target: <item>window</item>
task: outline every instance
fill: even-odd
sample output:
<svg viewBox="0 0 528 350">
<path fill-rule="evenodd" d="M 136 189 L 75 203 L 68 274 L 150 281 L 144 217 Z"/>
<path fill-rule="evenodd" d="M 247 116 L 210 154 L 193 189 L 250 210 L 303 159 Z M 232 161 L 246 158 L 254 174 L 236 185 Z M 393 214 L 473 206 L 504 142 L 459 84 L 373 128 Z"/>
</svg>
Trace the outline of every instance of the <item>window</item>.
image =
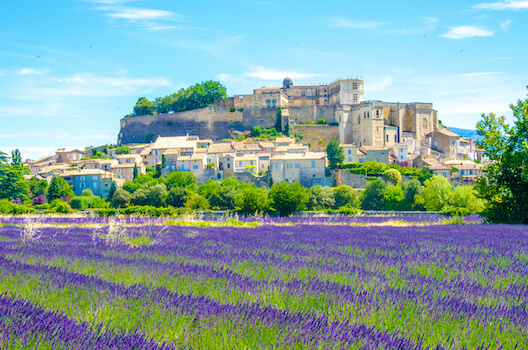
<svg viewBox="0 0 528 350">
<path fill-rule="evenodd" d="M 291 169 L 292 168 L 292 164 L 290 163 L 287 164 L 287 169 Z"/>
<path fill-rule="evenodd" d="M 349 154 L 351 154 L 351 150 L 349 148 L 348 153 Z"/>
<path fill-rule="evenodd" d="M 301 169 L 300 168 L 300 163 L 295 163 L 295 168 Z"/>
<path fill-rule="evenodd" d="M 98 185 L 97 187 L 97 182 L 94 182 L 93 184 L 93 188 L 96 189 L 97 189 Z"/>
<path fill-rule="evenodd" d="M 301 95 L 302 96 L 304 97 L 306 94 L 306 90 L 302 90 Z"/>
<path fill-rule="evenodd" d="M 198 165 L 193 165 L 193 169 L 196 170 L 198 169 Z"/>
<path fill-rule="evenodd" d="M 447 178 L 447 173 L 445 170 L 443 173 L 443 176 Z"/>
<path fill-rule="evenodd" d="M 376 158 L 376 162 L 380 162 L 380 159 L 378 158 Z"/>
<path fill-rule="evenodd" d="M 371 118 L 370 117 L 369 111 L 367 111 L 367 119 Z"/>
<path fill-rule="evenodd" d="M 311 162 L 311 167 L 314 168 L 316 167 L 316 162 L 317 161 L 313 160 Z"/>
<path fill-rule="evenodd" d="M 80 176 L 80 180 L 83 181 L 85 181 L 85 176 Z"/>
<path fill-rule="evenodd" d="M 117 169 L 117 173 L 121 173 L 121 169 Z"/>
<path fill-rule="evenodd" d="M 358 99 L 358 95 L 357 94 L 353 94 L 353 101 L 357 101 Z"/>
<path fill-rule="evenodd" d="M 379 110 L 376 110 L 376 117 L 379 117 Z"/>
<path fill-rule="evenodd" d="M 389 139 L 389 135 L 386 135 L 386 140 L 388 143 Z"/>
<path fill-rule="evenodd" d="M 271 107 L 271 102 L 268 98 L 266 101 L 266 104 L 268 108 Z"/>
<path fill-rule="evenodd" d="M 83 189 L 87 186 L 86 185 L 83 181 L 81 184 L 80 182 L 80 188 Z"/>
<path fill-rule="evenodd" d="M 98 180 L 98 176 L 94 175 L 93 177 L 92 175 L 92 180 L 96 180 L 94 181 Z"/>
<path fill-rule="evenodd" d="M 351 157 L 349 157 L 348 160 L 350 162 L 352 162 Z M 312 162 L 313 162 L 313 161 L 312 160 Z"/>
<path fill-rule="evenodd" d="M 242 166 L 242 161 L 239 161 L 239 166 Z"/>
<path fill-rule="evenodd" d="M 278 163 L 274 163 L 274 166 L 277 170 L 279 168 L 279 164 Z"/>
<path fill-rule="evenodd" d="M 230 163 L 228 163 L 227 166 L 227 168 L 230 168 Z"/>
<path fill-rule="evenodd" d="M 362 158 L 360 158 L 359 161 L 359 163 L 364 163 L 365 160 Z"/>
<path fill-rule="evenodd" d="M 352 84 L 352 88 L 355 90 L 359 89 L 358 88 L 358 83 L 357 82 L 353 82 Z"/>
<path fill-rule="evenodd" d="M 394 142 L 397 142 L 397 135 L 394 135 Z"/>
<path fill-rule="evenodd" d="M 275 100 L 272 100 L 272 107 L 276 107 L 277 103 L 277 100 L 273 99 Z"/>
<path fill-rule="evenodd" d="M 456 145 L 456 141 L 454 140 L 451 141 L 452 146 L 455 146 Z"/>
</svg>

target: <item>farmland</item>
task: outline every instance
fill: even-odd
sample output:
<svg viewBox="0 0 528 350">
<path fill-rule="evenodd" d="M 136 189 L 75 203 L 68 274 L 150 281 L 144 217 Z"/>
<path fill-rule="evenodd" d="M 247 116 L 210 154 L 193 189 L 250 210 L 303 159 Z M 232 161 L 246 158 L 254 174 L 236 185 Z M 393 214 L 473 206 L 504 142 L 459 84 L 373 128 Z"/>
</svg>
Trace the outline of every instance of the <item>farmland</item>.
<svg viewBox="0 0 528 350">
<path fill-rule="evenodd" d="M 41 219 L 3 218 L 0 225 L 0 343 L 2 348 L 17 349 L 400 349 L 528 349 L 528 227 L 522 226 L 472 224 L 464 225 L 446 225 L 432 219 L 416 218 L 407 222 L 378 219 L 309 219 L 288 218 L 272 220 L 186 221 L 140 218 L 118 219 L 55 218 Z"/>
</svg>

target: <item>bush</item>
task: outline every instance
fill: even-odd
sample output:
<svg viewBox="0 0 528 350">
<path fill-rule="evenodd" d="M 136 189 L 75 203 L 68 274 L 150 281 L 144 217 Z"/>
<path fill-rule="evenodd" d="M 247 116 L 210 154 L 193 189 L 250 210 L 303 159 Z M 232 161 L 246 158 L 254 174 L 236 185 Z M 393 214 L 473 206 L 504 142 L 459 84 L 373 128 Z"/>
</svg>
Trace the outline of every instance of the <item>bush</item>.
<svg viewBox="0 0 528 350">
<path fill-rule="evenodd" d="M 61 200 L 55 199 L 57 200 L 52 201 L 51 206 L 49 209 L 45 210 L 45 213 L 60 213 L 64 214 L 71 213 L 72 209 L 70 205 L 66 202 Z"/>
<path fill-rule="evenodd" d="M 326 119 L 322 118 L 319 118 L 317 123 L 322 125 L 326 124 Z"/>
<path fill-rule="evenodd" d="M 2 199 L 1 201 L 0 199 L 0 214 L 8 214 L 15 215 L 31 213 L 37 213 L 37 210 L 29 206 L 25 205 L 18 205 L 6 199 Z"/>
<path fill-rule="evenodd" d="M 346 205 L 346 206 L 341 207 L 336 211 L 340 214 L 344 216 L 354 216 L 359 215 L 362 211 L 358 208 L 354 207 L 350 205 Z"/>
<path fill-rule="evenodd" d="M 471 209 L 463 207 L 455 207 L 447 205 L 439 212 L 443 215 L 451 217 L 459 217 L 468 216 L 472 214 L 473 212 Z"/>
</svg>

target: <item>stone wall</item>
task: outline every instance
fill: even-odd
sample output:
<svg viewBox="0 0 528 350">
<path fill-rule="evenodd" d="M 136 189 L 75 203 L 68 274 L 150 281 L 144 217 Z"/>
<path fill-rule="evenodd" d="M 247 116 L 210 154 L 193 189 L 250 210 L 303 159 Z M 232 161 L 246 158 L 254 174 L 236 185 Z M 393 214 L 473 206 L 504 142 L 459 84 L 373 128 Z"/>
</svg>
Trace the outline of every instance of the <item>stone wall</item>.
<svg viewBox="0 0 528 350">
<path fill-rule="evenodd" d="M 365 189 L 369 182 L 366 180 L 366 176 L 361 174 L 353 174 L 348 170 L 342 168 L 340 177 L 342 185 L 347 185 L 353 188 L 358 189 Z M 331 169 L 330 172 L 330 178 L 332 179 L 332 183 L 336 186 L 339 186 L 338 178 L 338 174 L 339 170 Z"/>
<path fill-rule="evenodd" d="M 197 135 L 202 139 L 212 139 L 229 138 L 230 136 L 228 129 L 233 129 L 241 131 L 250 130 L 255 126 L 259 125 L 263 128 L 270 128 L 274 126 L 277 118 L 278 108 L 255 108 L 233 109 L 229 107 L 207 107 L 199 109 L 177 113 L 132 117 L 121 119 L 121 129 L 118 138 L 118 144 L 142 143 L 148 141 L 149 134 L 154 139 L 158 136 L 176 136 Z"/>
<path fill-rule="evenodd" d="M 339 125 L 296 125 L 289 128 L 289 135 L 303 136 L 301 142 L 310 144 L 310 148 L 321 149 L 325 148 L 329 141 L 333 138 L 339 140 Z M 320 140 L 324 141 L 321 144 Z"/>
</svg>

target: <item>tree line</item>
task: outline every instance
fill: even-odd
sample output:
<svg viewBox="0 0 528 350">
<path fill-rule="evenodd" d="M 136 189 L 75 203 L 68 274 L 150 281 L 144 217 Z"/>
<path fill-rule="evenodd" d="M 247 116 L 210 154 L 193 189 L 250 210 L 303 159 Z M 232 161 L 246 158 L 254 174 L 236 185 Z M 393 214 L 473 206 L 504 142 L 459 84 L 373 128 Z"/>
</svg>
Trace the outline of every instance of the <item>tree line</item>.
<svg viewBox="0 0 528 350">
<path fill-rule="evenodd" d="M 144 97 L 140 97 L 133 108 L 133 113 L 124 117 L 159 114 L 186 111 L 205 107 L 213 104 L 220 99 L 225 100 L 227 97 L 226 88 L 220 82 L 210 80 L 200 83 L 198 83 L 189 87 L 180 89 L 179 91 L 163 97 L 158 97 L 151 101 Z"/>
</svg>

